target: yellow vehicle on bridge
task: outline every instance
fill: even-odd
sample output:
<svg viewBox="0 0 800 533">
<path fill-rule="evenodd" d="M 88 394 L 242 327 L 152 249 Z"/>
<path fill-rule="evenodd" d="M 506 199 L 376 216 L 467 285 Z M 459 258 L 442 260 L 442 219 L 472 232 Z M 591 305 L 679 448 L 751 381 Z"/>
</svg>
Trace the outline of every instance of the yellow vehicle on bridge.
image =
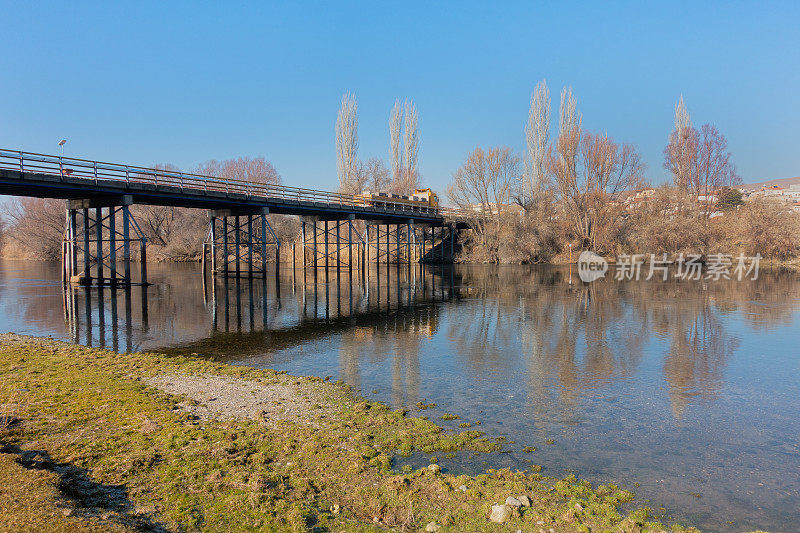
<svg viewBox="0 0 800 533">
<path fill-rule="evenodd" d="M 387 207 L 391 208 L 393 204 L 399 206 L 409 206 L 412 210 L 427 211 L 438 208 L 439 204 L 438 195 L 429 188 L 424 189 L 416 189 L 412 195 L 407 196 L 381 192 L 377 192 L 365 191 L 360 194 L 355 195 L 356 201 L 359 205 L 374 207 Z"/>
</svg>

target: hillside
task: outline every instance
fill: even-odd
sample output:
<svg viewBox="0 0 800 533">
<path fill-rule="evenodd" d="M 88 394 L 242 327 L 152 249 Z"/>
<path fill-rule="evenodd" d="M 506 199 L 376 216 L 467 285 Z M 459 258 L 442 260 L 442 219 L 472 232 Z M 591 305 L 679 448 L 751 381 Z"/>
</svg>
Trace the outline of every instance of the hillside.
<svg viewBox="0 0 800 533">
<path fill-rule="evenodd" d="M 741 187 L 747 190 L 756 190 L 760 189 L 764 186 L 770 186 L 777 185 L 787 189 L 791 185 L 800 184 L 800 176 L 796 177 L 774 179 L 755 183 L 745 184 Z"/>
</svg>

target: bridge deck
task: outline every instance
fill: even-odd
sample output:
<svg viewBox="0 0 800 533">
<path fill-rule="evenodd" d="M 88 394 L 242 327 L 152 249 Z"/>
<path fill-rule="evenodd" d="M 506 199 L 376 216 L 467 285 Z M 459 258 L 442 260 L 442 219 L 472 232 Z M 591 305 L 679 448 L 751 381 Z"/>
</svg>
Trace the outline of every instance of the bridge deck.
<svg viewBox="0 0 800 533">
<path fill-rule="evenodd" d="M 342 219 L 352 215 L 357 219 L 388 223 L 403 223 L 411 219 L 418 223 L 437 225 L 453 222 L 462 223 L 470 213 L 459 210 L 441 207 L 413 206 L 394 201 L 389 196 L 381 206 L 367 205 L 356 196 L 324 191 L 230 179 L 164 170 L 9 150 L 0 149 L 0 194 L 53 198 L 97 198 L 132 195 L 134 203 L 212 209 L 268 208 L 270 213 L 309 216 L 332 219 Z"/>
</svg>

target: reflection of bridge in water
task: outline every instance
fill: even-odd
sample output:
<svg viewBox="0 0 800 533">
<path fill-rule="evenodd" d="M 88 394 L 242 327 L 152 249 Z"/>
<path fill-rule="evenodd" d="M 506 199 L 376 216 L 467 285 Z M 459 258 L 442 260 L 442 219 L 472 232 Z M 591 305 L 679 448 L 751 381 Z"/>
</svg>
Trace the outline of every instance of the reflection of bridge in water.
<svg viewBox="0 0 800 533">
<path fill-rule="evenodd" d="M 439 305 L 459 295 L 453 270 L 422 265 L 393 265 L 388 268 L 367 271 L 284 269 L 279 275 L 262 278 L 225 278 L 203 277 L 201 291 L 180 290 L 178 295 L 169 294 L 171 287 L 95 287 L 65 286 L 64 299 L 65 321 L 73 342 L 123 351 L 160 347 L 183 353 L 210 352 L 217 357 L 240 356 L 279 350 L 359 328 L 377 328 L 388 332 L 406 330 L 436 330 Z"/>
</svg>

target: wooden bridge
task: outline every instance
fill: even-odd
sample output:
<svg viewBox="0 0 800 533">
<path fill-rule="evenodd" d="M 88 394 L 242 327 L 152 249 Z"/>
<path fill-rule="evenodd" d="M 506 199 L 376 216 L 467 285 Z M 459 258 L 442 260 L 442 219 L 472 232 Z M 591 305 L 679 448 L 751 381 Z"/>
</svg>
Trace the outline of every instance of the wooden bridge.
<svg viewBox="0 0 800 533">
<path fill-rule="evenodd" d="M 358 196 L 310 189 L 58 156 L 0 149 L 0 194 L 65 199 L 67 203 L 63 256 L 64 280 L 88 284 L 131 284 L 131 246 L 139 246 L 141 273 L 138 281 L 146 285 L 146 238 L 128 208 L 136 204 L 208 209 L 209 229 L 203 247 L 203 264 L 215 274 L 253 277 L 266 275 L 268 257 L 273 249 L 278 262 L 281 244 L 269 222 L 269 213 L 300 216 L 302 230 L 298 240 L 303 248 L 303 266 L 342 266 L 341 251 L 347 251 L 347 268 L 362 267 L 371 262 L 409 262 L 431 256 L 426 250 L 439 250 L 439 261 L 452 261 L 458 230 L 469 226 L 470 212 L 436 206 L 411 205 L 388 196 L 379 204 L 365 201 Z M 353 223 L 362 220 L 363 235 Z M 450 253 L 445 255 L 445 243 L 449 243 Z M 312 257 L 307 265 L 306 250 Z M 122 271 L 118 271 L 118 261 L 122 262 Z"/>
</svg>

